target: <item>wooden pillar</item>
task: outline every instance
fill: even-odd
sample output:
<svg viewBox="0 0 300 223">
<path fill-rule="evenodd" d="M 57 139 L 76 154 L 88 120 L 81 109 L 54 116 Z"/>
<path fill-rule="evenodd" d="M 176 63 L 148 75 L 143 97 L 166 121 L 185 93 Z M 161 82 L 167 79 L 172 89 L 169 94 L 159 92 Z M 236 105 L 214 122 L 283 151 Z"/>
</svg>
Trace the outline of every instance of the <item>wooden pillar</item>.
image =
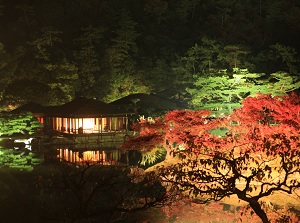
<svg viewBox="0 0 300 223">
<path fill-rule="evenodd" d="M 71 131 L 71 119 L 69 118 L 67 118 L 67 123 L 68 127 L 67 125 L 67 130 L 70 135 Z"/>
<path fill-rule="evenodd" d="M 76 118 L 73 118 L 73 129 L 75 134 L 77 134 L 77 127 Z"/>
</svg>

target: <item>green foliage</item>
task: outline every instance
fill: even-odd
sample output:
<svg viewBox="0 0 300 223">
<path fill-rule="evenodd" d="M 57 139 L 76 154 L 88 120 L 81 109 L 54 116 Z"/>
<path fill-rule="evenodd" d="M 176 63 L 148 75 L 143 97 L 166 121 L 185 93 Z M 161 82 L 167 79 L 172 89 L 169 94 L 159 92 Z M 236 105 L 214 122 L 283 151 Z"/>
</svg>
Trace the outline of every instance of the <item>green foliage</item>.
<svg viewBox="0 0 300 223">
<path fill-rule="evenodd" d="M 298 74 L 296 73 L 300 70 L 298 69 L 299 63 L 299 58 L 297 57 L 297 53 L 295 49 L 291 47 L 282 45 L 277 43 L 278 44 L 272 45 L 271 44 L 270 49 L 269 56 L 270 60 L 272 60 L 276 62 L 279 61 L 279 63 L 280 64 L 276 65 L 281 67 L 286 71 L 292 74 Z M 277 70 L 279 68 L 278 66 Z"/>
<path fill-rule="evenodd" d="M 31 51 L 25 52 L 26 53 L 32 52 L 33 55 L 31 69 L 33 70 L 33 74 L 29 74 L 25 75 L 25 79 L 36 79 L 41 83 L 38 85 L 47 85 L 47 88 L 51 88 L 50 89 L 47 94 L 40 98 L 40 99 L 45 101 L 41 104 L 51 105 L 55 105 L 63 103 L 69 101 L 74 98 L 78 85 L 78 67 L 66 57 L 65 52 L 63 52 L 63 41 L 61 37 L 63 32 L 59 31 L 53 27 L 47 26 L 42 28 L 40 32 L 33 40 L 29 42 L 29 45 L 34 47 Z M 29 94 L 29 98 L 32 94 Z M 31 100 L 37 102 L 37 100 Z"/>
<path fill-rule="evenodd" d="M 43 76 L 33 79 L 33 77 L 28 77 L 23 79 L 19 79 L 12 81 L 7 86 L 5 93 L 4 98 L 6 102 L 15 105 L 30 101 L 45 105 L 57 105 L 66 102 L 70 101 L 74 96 L 77 89 L 78 74 L 76 66 L 65 60 L 60 61 L 62 62 L 56 63 L 47 63 L 42 65 L 36 68 L 40 71 L 38 72 L 43 72 Z"/>
<path fill-rule="evenodd" d="M 101 69 L 100 64 L 99 58 L 99 54 L 97 50 L 103 38 L 104 28 L 100 27 L 95 28 L 91 25 L 81 29 L 81 34 L 78 38 L 74 40 L 75 43 L 80 49 L 74 52 L 74 56 L 77 61 L 77 65 L 79 69 L 79 92 L 87 94 L 91 88 L 95 87 L 96 77 Z"/>
<path fill-rule="evenodd" d="M 250 52 L 250 50 L 247 46 L 243 45 L 227 45 L 216 40 L 205 37 L 201 39 L 200 44 L 196 44 L 187 50 L 186 56 L 183 56 L 180 60 L 184 61 L 184 67 L 190 74 L 195 75 L 210 75 L 211 72 L 218 72 L 219 70 L 224 68 L 229 69 L 248 66 L 251 64 L 247 56 Z"/>
<path fill-rule="evenodd" d="M 238 67 L 246 65 L 252 66 L 247 57 L 250 51 L 246 46 L 240 45 L 226 45 L 216 40 L 205 37 L 201 39 L 201 44 L 196 44 L 189 49 L 184 56 L 179 59 L 179 64 L 174 67 L 178 88 L 183 92 L 188 88 L 188 93 L 192 95 L 192 104 L 196 104 L 194 95 L 199 89 L 201 86 L 207 100 L 215 98 L 213 95 L 219 95 L 223 90 L 227 91 L 222 94 L 222 101 L 228 104 L 233 100 L 234 104 L 237 98 L 241 98 L 247 93 L 245 89 L 239 89 L 239 92 L 231 93 L 232 88 L 236 88 L 237 84 L 235 81 L 240 78 L 233 80 L 227 70 L 232 69 L 235 74 L 244 72 L 249 73 L 248 70 L 239 69 Z M 219 103 L 214 109 L 222 107 Z M 193 93 L 193 86 L 198 86 Z M 251 80 L 250 73 L 247 78 Z M 228 110 L 234 109 L 234 106 Z M 233 94 L 235 98 L 232 100 Z M 218 104 L 218 100 L 214 102 Z M 184 90 L 180 89 L 184 88 Z"/>
<path fill-rule="evenodd" d="M 208 37 L 203 37 L 200 44 L 196 44 L 189 49 L 188 50 L 185 56 L 180 59 L 184 62 L 184 67 L 190 74 L 195 75 L 195 74 L 199 75 L 211 70 L 212 69 L 217 69 L 218 67 L 218 56 L 222 50 L 221 46 L 222 47 L 221 43 L 213 39 L 207 38 Z"/>
<path fill-rule="evenodd" d="M 63 32 L 59 31 L 52 27 L 48 26 L 41 29 L 40 35 L 31 42 L 29 44 L 33 46 L 35 50 L 36 54 L 35 53 L 35 58 L 47 61 L 49 61 L 51 56 L 56 53 L 54 49 L 58 47 L 55 45 L 62 43 L 62 41 L 60 37 L 59 37 L 62 33 Z"/>
<path fill-rule="evenodd" d="M 299 76 L 290 74 L 285 72 L 283 72 L 277 71 L 279 72 L 271 73 L 269 76 L 267 80 L 263 80 L 258 82 L 258 85 L 256 85 L 257 92 L 264 93 L 262 94 L 282 95 L 300 88 L 300 80 Z"/>
<path fill-rule="evenodd" d="M 106 96 L 104 97 L 104 101 L 109 102 L 111 102 L 134 93 L 147 93 L 149 92 L 149 88 L 142 83 L 144 82 L 140 79 L 142 79 L 140 75 L 136 74 L 124 73 L 126 74 L 114 74 L 111 76 L 110 85 L 109 90 L 110 88 L 110 92 L 107 92 Z"/>
<path fill-rule="evenodd" d="M 47 73 L 49 80 L 45 81 L 50 88 L 50 91 L 48 91 L 49 97 L 48 101 L 48 105 L 55 105 L 65 103 L 71 101 L 74 97 L 77 90 L 78 83 L 79 77 L 77 67 L 73 64 L 65 59 L 60 62 L 55 64 L 45 64 L 45 68 L 46 68 L 45 72 Z"/>
<path fill-rule="evenodd" d="M 247 50 L 247 47 L 240 45 L 227 45 L 225 46 L 224 46 L 221 52 L 218 56 L 218 60 L 222 62 L 223 64 L 228 65 L 224 67 L 231 68 L 244 67 L 245 63 L 245 56 L 250 52 L 248 48 Z"/>
<path fill-rule="evenodd" d="M 137 50 L 136 40 L 139 35 L 136 30 L 137 23 L 131 17 L 128 10 L 123 9 L 120 12 L 117 22 L 117 26 L 114 32 L 115 36 L 112 40 L 112 46 L 107 51 L 109 56 L 110 64 L 113 70 L 117 73 L 122 73 L 125 69 L 125 71 L 129 71 L 133 68 L 132 65 L 134 64 L 131 59 L 133 55 Z"/>
<path fill-rule="evenodd" d="M 281 95 L 299 88 L 300 86 L 300 78 L 284 72 L 277 72 L 269 75 L 269 77 L 263 73 L 250 73 L 247 69 L 233 68 L 234 73 L 232 75 L 228 74 L 212 74 L 207 77 L 199 76 L 195 82 L 193 88 L 187 88 L 187 92 L 191 95 L 191 105 L 197 109 L 206 109 L 213 110 L 215 114 L 219 115 L 222 114 L 228 114 L 241 105 L 241 101 L 248 96 L 254 96 L 259 92 L 264 94 Z"/>
<path fill-rule="evenodd" d="M 1 113 L 0 118 L 0 136 L 3 135 L 9 136 L 16 133 L 19 133 L 31 135 L 35 133 L 35 132 L 43 127 L 41 123 L 39 123 L 37 119 L 30 113 L 13 114 L 11 113 Z"/>
<path fill-rule="evenodd" d="M 180 0 L 178 3 L 178 4 L 174 11 L 175 11 L 176 18 L 177 16 L 179 20 L 180 21 L 183 23 L 187 22 L 188 20 L 193 18 L 194 12 L 197 2 L 197 0 Z"/>
<path fill-rule="evenodd" d="M 150 166 L 158 162 L 163 160 L 166 154 L 166 150 L 164 148 L 156 147 L 150 151 L 146 151 L 142 152 L 142 157 L 140 163 L 143 166 Z"/>
<path fill-rule="evenodd" d="M 25 148 L 21 149 L 20 150 L 20 151 L 12 149 L 0 149 L 0 166 L 3 167 L 7 167 L 22 170 L 29 171 L 33 170 L 33 166 L 40 164 L 42 161 L 42 159 L 36 156 L 36 155 Z"/>
<path fill-rule="evenodd" d="M 187 90 L 192 98 L 191 103 L 195 108 L 200 109 L 208 109 L 212 110 L 220 115 L 222 113 L 228 114 L 240 106 L 241 99 L 247 96 L 252 89 L 254 91 L 250 93 L 256 93 L 257 91 L 253 88 L 255 85 L 254 79 L 263 75 L 259 74 L 239 73 L 234 74 L 232 78 L 228 75 L 223 75 L 217 76 L 213 75 L 206 77 L 198 77 L 194 84 L 195 88 L 188 88 Z"/>
</svg>

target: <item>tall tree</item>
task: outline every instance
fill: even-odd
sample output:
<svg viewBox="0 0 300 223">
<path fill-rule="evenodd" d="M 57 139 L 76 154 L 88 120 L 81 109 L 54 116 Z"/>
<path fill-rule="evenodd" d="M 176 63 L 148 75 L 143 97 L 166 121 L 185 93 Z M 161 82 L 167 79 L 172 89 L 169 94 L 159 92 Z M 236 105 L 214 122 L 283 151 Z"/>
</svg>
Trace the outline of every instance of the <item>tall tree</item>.
<svg viewBox="0 0 300 223">
<path fill-rule="evenodd" d="M 51 89 L 49 97 L 48 105 L 55 105 L 64 103 L 72 100 L 75 96 L 78 91 L 78 70 L 76 66 L 65 59 L 63 59 L 60 63 L 54 64 L 49 64 L 45 65 L 46 70 L 48 77 L 47 82 L 46 80 L 47 85 Z"/>
<path fill-rule="evenodd" d="M 117 19 L 117 26 L 114 32 L 115 36 L 112 39 L 112 44 L 110 48 L 109 48 L 107 52 L 110 60 L 110 64 L 112 68 L 114 73 L 120 73 L 124 72 L 129 71 L 133 68 L 134 64 L 132 58 L 133 60 L 133 56 L 137 51 L 136 39 L 139 35 L 136 30 L 136 26 L 137 24 L 131 17 L 128 10 L 124 9 L 121 10 L 118 18 Z"/>
<path fill-rule="evenodd" d="M 111 102 L 134 93 L 148 93 L 149 91 L 149 87 L 145 85 L 145 84 L 142 78 L 142 75 L 138 73 L 133 74 L 129 73 L 124 73 L 126 74 L 114 74 L 109 81 L 110 83 L 109 90 L 111 91 L 104 97 L 104 101 L 109 102 Z"/>
<path fill-rule="evenodd" d="M 171 67 L 167 62 L 165 59 L 159 59 L 154 62 L 154 63 L 152 68 L 147 71 L 144 72 L 146 73 L 142 76 L 148 81 L 146 83 L 149 87 L 151 91 L 160 95 L 166 95 L 170 97 L 174 95 L 174 89 L 175 83 L 174 76 L 175 76 L 174 72 Z"/>
<path fill-rule="evenodd" d="M 82 33 L 76 40 L 75 38 L 75 43 L 79 46 L 79 50 L 74 52 L 75 57 L 78 62 L 79 74 L 79 79 L 80 81 L 78 90 L 80 91 L 82 95 L 91 96 L 89 92 L 95 87 L 96 80 L 101 70 L 99 57 L 99 53 L 96 52 L 103 38 L 104 28 L 100 27 L 96 28 L 89 26 L 81 29 Z"/>
<path fill-rule="evenodd" d="M 6 60 L 5 59 L 7 56 L 5 48 L 5 47 L 0 41 L 0 59 L 1 57 L 0 62 L 0 69 L 3 69 L 7 64 Z"/>
<path fill-rule="evenodd" d="M 65 54 L 63 50 L 62 43 L 62 39 L 60 38 L 61 32 L 52 27 L 44 27 L 41 31 L 40 36 L 36 37 L 33 41 L 28 44 L 35 46 L 33 51 L 36 62 L 36 66 L 37 72 L 40 76 L 40 81 L 50 87 L 51 91 L 50 92 L 52 95 L 51 100 L 48 100 L 49 105 L 55 105 L 63 103 L 69 101 L 74 97 L 77 90 L 78 78 L 77 68 L 71 62 L 66 59 Z"/>
<path fill-rule="evenodd" d="M 244 67 L 248 65 L 246 63 L 247 61 L 246 59 L 245 61 L 246 55 L 250 53 L 250 49 L 249 51 L 248 47 L 241 45 L 225 45 L 223 49 L 218 56 L 218 60 L 223 64 L 223 67 L 230 68 Z"/>
<path fill-rule="evenodd" d="M 127 9 L 121 10 L 118 18 L 117 19 L 117 27 L 114 32 L 115 36 L 112 39 L 112 44 L 107 50 L 110 68 L 111 77 L 110 84 L 110 91 L 107 96 L 105 100 L 108 101 L 115 100 L 120 98 L 126 96 L 131 93 L 142 93 L 146 92 L 147 87 L 142 82 L 141 75 L 136 68 L 136 64 L 135 57 L 138 50 L 136 42 L 139 35 L 136 30 L 137 23 L 132 19 Z"/>
<path fill-rule="evenodd" d="M 14 71 L 16 66 L 12 61 L 11 55 L 8 54 L 6 50 L 4 45 L 0 42 L 0 99 L 2 103 L 1 102 L 1 108 L 0 110 L 8 108 L 6 107 L 9 103 L 5 100 L 5 90 L 8 85 L 14 80 Z M 2 108 L 2 105 L 3 106 L 5 107 Z"/>
<path fill-rule="evenodd" d="M 52 27 L 44 27 L 43 29 L 42 27 L 40 34 L 32 41 L 29 44 L 33 46 L 36 53 L 34 58 L 40 59 L 46 61 L 48 61 L 55 58 L 54 56 L 56 52 L 54 51 L 60 48 L 56 45 L 62 43 L 62 38 L 61 40 L 60 36 L 63 32 L 59 31 Z"/>
<path fill-rule="evenodd" d="M 181 59 L 185 64 L 185 69 L 186 69 L 193 75 L 204 75 L 206 71 L 208 71 L 212 69 L 219 69 L 218 66 L 219 66 L 218 61 L 219 60 L 218 55 L 221 53 L 222 47 L 221 43 L 213 39 L 210 39 L 206 37 L 203 37 L 200 44 L 196 44 L 189 49 L 188 50 L 186 54 L 186 56 L 181 57 Z"/>
<path fill-rule="evenodd" d="M 197 2 L 197 0 L 180 0 L 176 6 L 175 11 L 175 16 L 183 23 L 187 22 L 188 20 L 192 20 L 194 16 L 195 11 Z"/>
<path fill-rule="evenodd" d="M 221 49 L 221 45 L 218 41 L 204 37 L 202 37 L 200 45 L 196 44 L 189 49 L 184 56 L 180 57 L 176 65 L 174 65 L 173 69 L 175 76 L 173 83 L 179 95 L 178 98 L 182 98 L 187 99 L 188 97 L 186 94 L 186 88 L 192 88 L 193 84 L 198 77 L 209 75 L 210 72 L 215 71 L 219 69 L 219 65 L 217 59 L 219 53 Z"/>
<path fill-rule="evenodd" d="M 278 44 L 272 45 L 270 46 L 269 59 L 270 61 L 274 61 L 276 65 L 277 69 L 283 68 L 283 71 L 286 71 L 292 74 L 297 74 L 299 71 L 298 67 L 299 65 L 299 58 L 295 49 L 291 47 L 282 45 L 277 43 Z"/>
</svg>

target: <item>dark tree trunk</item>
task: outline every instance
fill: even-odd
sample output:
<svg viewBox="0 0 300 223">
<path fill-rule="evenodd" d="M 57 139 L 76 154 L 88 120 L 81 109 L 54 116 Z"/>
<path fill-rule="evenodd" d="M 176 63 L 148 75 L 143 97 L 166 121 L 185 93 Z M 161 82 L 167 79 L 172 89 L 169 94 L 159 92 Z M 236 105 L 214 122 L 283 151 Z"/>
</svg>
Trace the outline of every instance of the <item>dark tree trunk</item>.
<svg viewBox="0 0 300 223">
<path fill-rule="evenodd" d="M 270 223 L 270 221 L 269 221 L 267 216 L 265 212 L 261 207 L 261 206 L 257 200 L 250 200 L 252 201 L 248 201 L 250 206 L 253 210 L 261 219 L 263 223 Z"/>
<path fill-rule="evenodd" d="M 263 223 L 270 223 L 267 216 L 265 212 L 261 207 L 260 202 L 259 204 L 258 199 L 253 198 L 249 198 L 242 192 L 238 190 L 235 191 L 239 199 L 240 198 L 242 200 L 247 202 L 255 213 L 256 213 L 256 215 L 260 217 Z"/>
</svg>

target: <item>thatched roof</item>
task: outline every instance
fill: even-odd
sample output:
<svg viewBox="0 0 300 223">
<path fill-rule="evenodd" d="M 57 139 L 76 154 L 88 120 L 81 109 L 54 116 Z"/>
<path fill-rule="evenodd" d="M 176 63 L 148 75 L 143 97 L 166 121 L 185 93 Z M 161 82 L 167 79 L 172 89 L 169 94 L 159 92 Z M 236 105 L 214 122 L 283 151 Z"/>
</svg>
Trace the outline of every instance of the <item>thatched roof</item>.
<svg viewBox="0 0 300 223">
<path fill-rule="evenodd" d="M 11 111 L 13 113 L 30 112 L 34 114 L 42 114 L 47 116 L 68 117 L 90 117 L 113 116 L 123 116 L 131 113 L 123 110 L 117 106 L 112 105 L 99 101 L 93 99 L 89 99 L 81 97 L 82 98 L 77 98 L 65 104 L 58 106 L 43 106 L 33 102 L 30 102 Z"/>
<path fill-rule="evenodd" d="M 13 113 L 32 112 L 30 113 L 37 114 L 43 114 L 45 112 L 46 108 L 46 107 L 41 105 L 34 102 L 29 102 L 11 111 Z"/>
<path fill-rule="evenodd" d="M 36 114 L 45 114 L 46 116 L 67 117 L 90 117 L 113 116 L 123 116 L 129 114 L 137 113 L 140 115 L 148 115 L 151 113 L 159 113 L 177 109 L 183 109 L 187 108 L 187 106 L 177 101 L 168 99 L 157 95 L 151 94 L 135 94 L 129 95 L 113 102 L 109 104 L 93 99 L 89 99 L 82 97 L 77 98 L 67 103 L 60 106 L 43 106 L 33 102 L 30 102 L 12 111 L 14 113 L 26 112 L 30 112 Z"/>
<path fill-rule="evenodd" d="M 48 117 L 49 116 L 68 117 L 91 117 L 112 116 L 122 116 L 126 114 L 128 114 L 128 112 L 123 111 L 116 106 L 111 105 L 94 99 L 89 99 L 81 97 L 73 100 L 63 105 L 54 107 L 47 112 Z"/>
</svg>

